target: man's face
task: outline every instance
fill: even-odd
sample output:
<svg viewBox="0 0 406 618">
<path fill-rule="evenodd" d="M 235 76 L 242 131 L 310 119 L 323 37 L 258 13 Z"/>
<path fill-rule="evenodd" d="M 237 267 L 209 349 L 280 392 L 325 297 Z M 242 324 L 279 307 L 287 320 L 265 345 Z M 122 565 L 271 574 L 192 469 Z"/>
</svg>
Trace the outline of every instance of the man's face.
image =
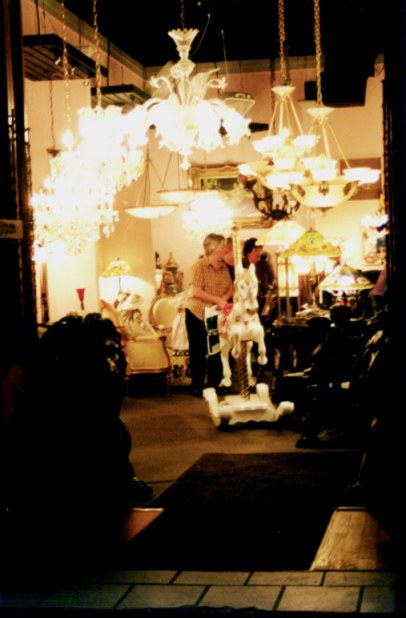
<svg viewBox="0 0 406 618">
<path fill-rule="evenodd" d="M 248 255 L 248 259 L 250 263 L 252 263 L 256 264 L 261 258 L 261 256 L 263 249 L 262 247 L 254 247 L 250 253 Z"/>
</svg>

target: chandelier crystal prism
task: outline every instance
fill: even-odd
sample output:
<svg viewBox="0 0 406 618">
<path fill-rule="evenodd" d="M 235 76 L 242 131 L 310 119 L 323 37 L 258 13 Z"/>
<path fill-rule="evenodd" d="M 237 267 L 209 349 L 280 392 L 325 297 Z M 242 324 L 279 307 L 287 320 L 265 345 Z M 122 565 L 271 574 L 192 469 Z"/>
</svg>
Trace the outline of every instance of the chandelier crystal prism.
<svg viewBox="0 0 406 618">
<path fill-rule="evenodd" d="M 171 67 L 168 76 L 159 76 L 151 78 L 151 85 L 164 88 L 167 92 L 167 98 L 152 97 L 144 103 L 149 119 L 149 124 L 155 127 L 156 134 L 160 139 L 160 146 L 181 155 L 181 167 L 186 170 L 191 166 L 189 159 L 194 149 L 208 152 L 221 147 L 238 144 L 242 137 L 249 135 L 249 120 L 219 98 L 205 98 L 209 89 L 224 90 L 226 85 L 225 78 L 216 78 L 212 76 L 219 69 L 215 69 L 192 75 L 196 65 L 190 60 L 189 55 L 192 43 L 199 31 L 195 29 L 184 29 L 169 30 L 169 36 L 175 41 L 180 60 Z"/>
</svg>

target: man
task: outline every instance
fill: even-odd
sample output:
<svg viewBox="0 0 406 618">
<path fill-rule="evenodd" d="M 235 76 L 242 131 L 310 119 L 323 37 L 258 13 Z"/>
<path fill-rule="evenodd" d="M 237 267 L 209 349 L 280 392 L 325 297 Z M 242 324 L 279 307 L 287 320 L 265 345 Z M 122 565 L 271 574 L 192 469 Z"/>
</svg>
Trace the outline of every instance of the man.
<svg viewBox="0 0 406 618">
<path fill-rule="evenodd" d="M 268 254 L 264 252 L 264 246 L 258 243 L 257 238 L 252 237 L 245 241 L 243 248 L 243 255 L 242 264 L 244 268 L 248 268 L 251 264 L 255 264 L 256 275 L 258 280 L 258 312 L 265 334 L 265 343 L 269 361 L 274 356 L 273 351 L 271 325 L 275 317 L 273 309 L 276 308 L 272 295 L 272 291 L 275 279 L 273 269 Z M 262 372 L 264 368 L 258 365 L 254 361 L 252 369 L 258 383 L 262 378 Z M 255 345 L 253 349 L 255 352 Z"/>
<path fill-rule="evenodd" d="M 259 244 L 256 238 L 250 238 L 244 243 L 243 250 L 243 258 L 242 263 L 244 268 L 248 268 L 251 263 L 255 264 L 256 274 L 258 281 L 258 303 L 259 305 L 258 312 L 261 317 L 265 317 L 267 316 L 262 314 L 265 313 L 266 308 L 275 279 L 273 269 L 268 256 L 263 250 L 263 245 Z"/>
</svg>

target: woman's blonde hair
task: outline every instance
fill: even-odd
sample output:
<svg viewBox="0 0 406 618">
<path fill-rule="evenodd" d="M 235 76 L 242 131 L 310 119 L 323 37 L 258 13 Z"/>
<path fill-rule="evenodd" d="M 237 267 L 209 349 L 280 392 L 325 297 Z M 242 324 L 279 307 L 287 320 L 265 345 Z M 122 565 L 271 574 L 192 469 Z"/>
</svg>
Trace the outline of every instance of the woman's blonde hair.
<svg viewBox="0 0 406 618">
<path fill-rule="evenodd" d="M 213 252 L 215 250 L 221 245 L 225 244 L 226 240 L 224 236 L 219 234 L 211 233 L 205 237 L 203 243 L 204 251 L 206 256 L 210 256 Z"/>
</svg>

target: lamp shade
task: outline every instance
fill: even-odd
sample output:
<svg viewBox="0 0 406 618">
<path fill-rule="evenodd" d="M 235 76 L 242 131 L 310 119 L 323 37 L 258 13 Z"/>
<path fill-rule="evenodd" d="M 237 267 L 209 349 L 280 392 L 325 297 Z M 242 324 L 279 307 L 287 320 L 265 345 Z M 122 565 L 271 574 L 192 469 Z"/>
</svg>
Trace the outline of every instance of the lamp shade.
<svg viewBox="0 0 406 618">
<path fill-rule="evenodd" d="M 298 257 L 308 258 L 320 256 L 335 257 L 341 257 L 341 248 L 325 240 L 322 234 L 315 230 L 308 230 L 287 248 L 281 255 L 283 257 L 300 256 Z"/>
<path fill-rule="evenodd" d="M 114 260 L 108 264 L 102 275 L 104 277 L 114 277 L 126 275 L 131 275 L 131 267 L 129 263 L 125 261 L 118 258 L 117 260 Z"/>
<path fill-rule="evenodd" d="M 332 272 L 328 274 L 320 284 L 318 288 L 329 292 L 340 291 L 359 291 L 373 288 L 374 284 L 358 270 L 346 264 L 335 266 Z"/>
</svg>

